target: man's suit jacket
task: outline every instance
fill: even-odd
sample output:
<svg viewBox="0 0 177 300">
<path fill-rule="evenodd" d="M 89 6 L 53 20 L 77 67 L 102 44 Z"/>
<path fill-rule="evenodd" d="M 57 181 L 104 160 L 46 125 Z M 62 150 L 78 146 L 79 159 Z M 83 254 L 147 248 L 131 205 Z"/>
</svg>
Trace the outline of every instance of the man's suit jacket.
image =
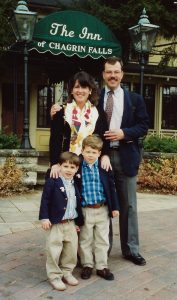
<svg viewBox="0 0 177 300">
<path fill-rule="evenodd" d="M 106 202 L 108 206 L 109 216 L 112 217 L 112 211 L 115 210 L 119 210 L 119 202 L 118 197 L 115 186 L 114 177 L 113 173 L 111 170 L 107 171 L 102 168 L 101 169 L 100 161 L 98 165 L 99 171 L 100 179 L 103 185 L 104 190 L 106 197 Z M 78 171 L 75 176 L 75 181 L 79 189 L 81 195 L 82 193 L 82 165 L 83 159 L 80 166 L 80 167 Z"/>
<path fill-rule="evenodd" d="M 122 121 L 121 125 L 121 129 L 123 130 L 125 137 L 124 139 L 120 141 L 120 149 L 119 151 L 122 168 L 126 175 L 131 177 L 137 175 L 141 158 L 140 153 L 140 149 L 138 143 L 138 138 L 143 136 L 147 134 L 148 129 L 149 125 L 149 118 L 147 113 L 145 104 L 142 96 L 138 94 L 134 93 L 136 100 L 136 107 L 132 106 L 131 96 L 131 92 L 124 90 L 124 105 Z M 103 107 L 104 107 L 104 101 L 105 89 L 102 89 L 101 96 L 99 101 L 98 108 L 99 114 L 105 114 Z"/>
<path fill-rule="evenodd" d="M 49 219 L 52 224 L 56 224 L 60 222 L 62 219 L 65 213 L 67 205 L 68 200 L 65 188 L 63 183 L 60 177 L 56 179 L 52 178 L 47 178 L 44 187 L 42 195 L 40 208 L 39 215 L 39 220 L 44 219 Z M 75 219 L 75 223 L 80 226 L 82 226 L 84 222 L 83 223 L 83 218 L 81 206 L 81 199 L 79 191 L 76 185 L 74 183 L 77 204 L 77 208 L 76 208 L 78 215 L 79 216 Z"/>
</svg>

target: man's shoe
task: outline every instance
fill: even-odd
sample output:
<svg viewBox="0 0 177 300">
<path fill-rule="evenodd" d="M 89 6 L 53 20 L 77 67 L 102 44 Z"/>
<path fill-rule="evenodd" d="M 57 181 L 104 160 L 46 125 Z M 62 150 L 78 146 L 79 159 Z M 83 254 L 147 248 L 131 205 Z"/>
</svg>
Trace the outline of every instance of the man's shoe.
<svg viewBox="0 0 177 300">
<path fill-rule="evenodd" d="M 81 274 L 81 278 L 84 279 L 89 279 L 91 277 L 93 268 L 87 267 L 88 266 L 84 267 L 83 268 Z"/>
<path fill-rule="evenodd" d="M 146 260 L 138 253 L 139 254 L 130 255 L 132 254 L 124 256 L 124 259 L 131 261 L 135 264 L 140 266 L 144 266 L 146 264 Z"/>
<path fill-rule="evenodd" d="M 79 281 L 71 274 L 67 276 L 65 276 L 63 277 L 63 281 L 68 284 L 72 286 L 75 286 L 79 284 Z"/>
<path fill-rule="evenodd" d="M 54 289 L 59 290 L 57 291 L 62 291 L 66 290 L 66 286 L 61 279 L 57 278 L 55 279 L 50 281 L 50 283 Z"/>
<path fill-rule="evenodd" d="M 106 280 L 114 280 L 114 276 L 110 271 L 108 268 L 105 268 L 101 270 L 97 270 L 96 273 L 97 275 L 105 279 Z"/>
</svg>

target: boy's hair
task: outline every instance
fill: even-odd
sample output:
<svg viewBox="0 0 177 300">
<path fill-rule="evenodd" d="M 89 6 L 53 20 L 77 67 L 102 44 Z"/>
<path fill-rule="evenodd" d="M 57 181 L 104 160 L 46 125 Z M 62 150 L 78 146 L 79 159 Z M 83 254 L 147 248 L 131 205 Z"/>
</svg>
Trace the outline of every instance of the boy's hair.
<svg viewBox="0 0 177 300">
<path fill-rule="evenodd" d="M 74 153 L 68 151 L 66 152 L 61 153 L 60 157 L 59 158 L 59 163 L 60 165 L 66 162 L 70 162 L 69 163 L 74 165 L 78 167 L 80 165 L 80 161 L 79 156 Z"/>
<path fill-rule="evenodd" d="M 83 141 L 82 146 L 83 151 L 86 146 L 90 146 L 93 150 L 94 149 L 101 151 L 101 150 L 103 146 L 103 142 L 101 138 L 97 135 L 90 135 L 86 137 Z"/>
</svg>

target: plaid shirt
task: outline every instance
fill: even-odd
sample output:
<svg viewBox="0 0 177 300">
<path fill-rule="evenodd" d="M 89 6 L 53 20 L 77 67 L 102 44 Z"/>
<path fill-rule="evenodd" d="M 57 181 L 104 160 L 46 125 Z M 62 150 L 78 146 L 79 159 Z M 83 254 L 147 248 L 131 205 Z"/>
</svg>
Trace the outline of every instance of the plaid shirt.
<svg viewBox="0 0 177 300">
<path fill-rule="evenodd" d="M 101 182 L 100 177 L 98 166 L 98 160 L 92 165 L 90 165 L 83 161 L 82 170 L 82 205 L 83 207 L 89 204 L 91 205 L 106 201 L 106 199 L 103 186 Z"/>
</svg>

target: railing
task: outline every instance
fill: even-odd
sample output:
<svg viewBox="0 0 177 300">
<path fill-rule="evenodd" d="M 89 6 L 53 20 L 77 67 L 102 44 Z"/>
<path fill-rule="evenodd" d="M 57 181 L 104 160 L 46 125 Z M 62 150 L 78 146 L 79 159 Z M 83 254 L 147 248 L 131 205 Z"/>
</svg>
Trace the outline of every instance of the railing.
<svg viewBox="0 0 177 300">
<path fill-rule="evenodd" d="M 161 138 L 165 137 L 166 138 L 171 138 L 177 140 L 177 130 L 165 130 L 167 129 L 160 130 L 160 131 L 159 135 L 156 130 L 151 130 L 151 128 L 148 132 L 148 136 L 155 136 L 157 135 L 161 137 Z"/>
</svg>

